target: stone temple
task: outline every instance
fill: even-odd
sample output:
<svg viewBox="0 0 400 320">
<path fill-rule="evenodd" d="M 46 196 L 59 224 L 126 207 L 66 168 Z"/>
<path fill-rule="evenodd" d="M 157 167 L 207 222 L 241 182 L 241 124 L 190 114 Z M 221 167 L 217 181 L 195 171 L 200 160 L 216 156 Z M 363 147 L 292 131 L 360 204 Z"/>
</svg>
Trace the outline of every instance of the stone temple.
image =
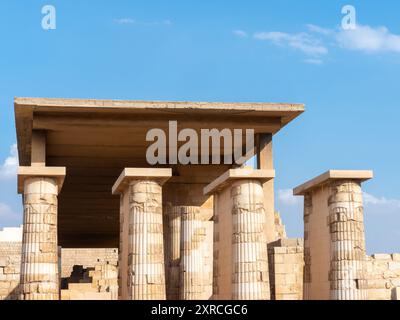
<svg viewBox="0 0 400 320">
<path fill-rule="evenodd" d="M 305 111 L 302 104 L 163 102 L 30 98 L 15 98 L 15 117 L 19 152 L 18 193 L 22 195 L 24 211 L 22 228 L 6 228 L 0 232 L 0 299 L 43 300 L 156 300 L 329 300 L 400 300 L 400 254 L 366 254 L 365 243 L 362 183 L 374 177 L 372 171 L 330 170 L 294 189 L 294 194 L 304 198 L 304 239 L 288 239 L 279 215 L 274 208 L 274 170 L 272 144 L 274 134 Z M 179 130 L 189 128 L 200 134 L 202 129 L 255 130 L 256 168 L 231 164 L 173 164 L 149 165 L 145 152 L 151 143 L 145 139 L 150 127 L 168 131 L 169 121 L 177 121 Z M 217 146 L 223 158 L 228 152 L 221 142 Z M 205 146 L 200 145 L 197 151 L 199 156 Z M 183 145 L 179 139 L 168 143 Z"/>
</svg>

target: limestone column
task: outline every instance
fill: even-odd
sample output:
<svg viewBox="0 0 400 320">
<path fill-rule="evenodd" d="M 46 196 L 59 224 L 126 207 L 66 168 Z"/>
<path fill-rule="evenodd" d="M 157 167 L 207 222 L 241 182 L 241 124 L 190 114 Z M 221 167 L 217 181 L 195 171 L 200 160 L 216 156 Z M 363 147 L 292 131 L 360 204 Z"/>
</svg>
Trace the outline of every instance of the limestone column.
<svg viewBox="0 0 400 320">
<path fill-rule="evenodd" d="M 163 225 L 162 206 L 162 185 L 172 174 L 171 169 L 129 168 L 125 168 L 114 185 L 113 190 L 113 194 L 123 194 L 129 198 L 122 210 L 124 215 L 129 220 L 128 241 L 128 251 L 122 254 L 127 254 L 128 258 L 127 274 L 128 284 L 128 294 L 130 299 L 135 300 L 162 300 L 166 298 L 164 259 Z"/>
<path fill-rule="evenodd" d="M 205 194 L 217 194 L 216 215 L 222 217 L 218 219 L 218 229 L 220 250 L 225 245 L 225 239 L 230 239 L 231 248 L 230 253 L 218 254 L 218 287 L 221 291 L 221 297 L 225 299 L 227 288 L 226 281 L 230 278 L 230 298 L 236 300 L 265 300 L 270 299 L 268 264 L 268 255 L 266 234 L 275 230 L 266 230 L 265 202 L 264 198 L 263 183 L 274 178 L 274 170 L 254 170 L 250 168 L 241 168 L 239 169 L 231 169 L 223 175 L 218 178 L 204 189 Z M 229 269 L 232 274 L 227 275 L 224 269 Z M 230 262 L 225 259 L 230 254 Z M 229 262 L 231 266 L 222 265 Z"/>
<path fill-rule="evenodd" d="M 294 189 L 294 195 L 304 195 L 304 229 L 305 247 L 304 298 L 311 300 L 362 300 L 367 299 L 366 288 L 366 260 L 362 196 L 361 183 L 373 177 L 373 172 L 364 170 L 330 170 L 306 182 Z"/>
<path fill-rule="evenodd" d="M 366 281 L 366 260 L 365 241 L 363 212 L 362 193 L 360 182 L 349 180 L 339 180 L 331 183 L 330 189 L 329 206 L 329 223 L 331 239 L 331 258 L 330 281 L 330 294 L 331 300 L 367 300 Z"/>
<path fill-rule="evenodd" d="M 261 183 L 256 180 L 240 180 L 232 184 L 231 192 L 233 235 L 232 242 L 233 250 L 233 287 L 232 298 L 235 300 L 255 300 L 268 299 L 269 293 L 268 259 L 265 234 L 265 211 L 263 203 L 263 188 Z"/>
<path fill-rule="evenodd" d="M 203 296 L 205 280 L 206 279 L 204 257 L 204 249 L 203 247 L 206 235 L 206 230 L 204 227 L 201 214 L 199 207 L 191 206 L 181 206 L 181 249 L 180 296 L 181 300 L 201 300 Z"/>
<path fill-rule="evenodd" d="M 180 253 L 181 245 L 181 206 L 166 205 L 167 239 L 168 245 L 166 246 L 167 250 L 166 258 L 167 267 L 166 269 L 168 273 L 167 278 L 167 298 L 170 300 L 179 300 L 180 282 L 180 259 L 181 251 Z"/>
<path fill-rule="evenodd" d="M 62 185 L 65 174 L 65 168 L 35 167 L 20 167 L 18 173 L 18 185 L 19 193 L 23 193 L 24 211 L 23 229 L 22 252 L 20 279 L 20 300 L 59 300 L 59 275 L 58 256 L 57 233 L 57 197 Z"/>
</svg>

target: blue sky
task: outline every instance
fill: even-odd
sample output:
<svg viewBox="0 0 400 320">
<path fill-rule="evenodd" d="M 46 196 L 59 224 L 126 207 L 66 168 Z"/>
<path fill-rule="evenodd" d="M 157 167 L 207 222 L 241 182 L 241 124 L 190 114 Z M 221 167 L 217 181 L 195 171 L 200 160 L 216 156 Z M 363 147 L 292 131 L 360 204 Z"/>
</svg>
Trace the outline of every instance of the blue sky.
<svg viewBox="0 0 400 320">
<path fill-rule="evenodd" d="M 100 98 L 158 100 L 288 102 L 305 102 L 308 111 L 275 136 L 276 199 L 289 235 L 295 237 L 302 237 L 302 200 L 290 196 L 290 189 L 329 169 L 373 169 L 376 177 L 364 185 L 367 246 L 368 252 L 400 252 L 400 194 L 398 165 L 400 161 L 398 120 L 400 116 L 399 102 L 400 46 L 400 3 L 392 1 L 284 1 L 188 1 L 42 1 L 2 0 L 0 6 L 0 115 L 2 130 L 0 145 L 0 228 L 21 223 L 21 200 L 16 194 L 16 183 L 12 174 L 16 160 L 9 148 L 16 142 L 13 109 L 13 96 Z M 350 4 L 356 8 L 357 30 L 346 31 L 341 28 L 342 6 Z M 42 7 L 48 3 L 56 8 L 57 30 L 42 30 Z"/>
</svg>

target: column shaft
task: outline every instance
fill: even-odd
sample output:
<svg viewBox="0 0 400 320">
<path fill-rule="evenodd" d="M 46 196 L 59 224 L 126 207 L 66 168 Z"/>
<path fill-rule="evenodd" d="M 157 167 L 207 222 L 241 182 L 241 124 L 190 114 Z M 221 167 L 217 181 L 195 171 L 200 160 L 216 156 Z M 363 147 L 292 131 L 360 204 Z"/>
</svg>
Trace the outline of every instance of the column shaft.
<svg viewBox="0 0 400 320">
<path fill-rule="evenodd" d="M 20 277 L 21 289 L 20 298 L 26 300 L 59 300 L 59 294 L 58 251 L 57 242 L 57 203 L 58 187 L 55 179 L 49 178 L 27 178 L 24 183 L 24 218 L 22 250 L 21 273 Z"/>
<path fill-rule="evenodd" d="M 232 240 L 233 252 L 232 297 L 235 300 L 258 300 L 270 298 L 268 266 L 267 244 L 265 237 L 265 213 L 263 201 L 263 188 L 261 183 L 256 180 L 240 180 L 233 183 L 231 190 L 232 212 L 233 234 Z"/>
<path fill-rule="evenodd" d="M 167 273 L 168 271 L 167 280 L 167 299 L 172 300 L 179 300 L 180 282 L 180 260 L 181 222 L 181 206 L 174 206 L 170 205 L 166 207 L 167 235 L 168 242 L 167 249 Z"/>
<path fill-rule="evenodd" d="M 342 180 L 338 180 L 331 184 L 329 203 L 329 221 L 331 240 L 331 253 L 330 282 L 330 298 L 333 300 L 367 300 L 365 266 L 366 259 L 363 214 L 362 193 L 360 184 L 354 181 Z"/>
<path fill-rule="evenodd" d="M 181 283 L 180 294 L 181 299 L 186 300 L 201 300 L 204 294 L 205 273 L 204 266 L 204 250 L 203 246 L 206 235 L 206 231 L 204 227 L 199 207 L 183 206 L 181 209 L 181 271 L 180 279 Z"/>
<path fill-rule="evenodd" d="M 166 298 L 165 285 L 164 262 L 163 235 L 162 206 L 162 189 L 159 183 L 154 181 L 142 180 L 134 180 L 129 183 L 129 255 L 128 259 L 130 280 L 129 285 L 129 291 L 132 300 L 162 300 Z"/>
</svg>

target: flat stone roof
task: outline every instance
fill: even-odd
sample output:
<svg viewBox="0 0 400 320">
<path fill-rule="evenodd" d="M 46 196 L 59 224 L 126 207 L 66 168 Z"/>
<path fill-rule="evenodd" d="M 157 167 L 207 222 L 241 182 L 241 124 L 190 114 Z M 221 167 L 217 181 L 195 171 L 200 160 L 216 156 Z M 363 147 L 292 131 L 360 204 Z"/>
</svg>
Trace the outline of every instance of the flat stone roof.
<svg viewBox="0 0 400 320">
<path fill-rule="evenodd" d="M 96 126 L 106 128 L 124 129 L 128 126 L 133 127 L 139 123 L 141 132 L 152 127 L 161 127 L 167 120 L 175 119 L 183 126 L 208 128 L 206 126 L 230 128 L 239 128 L 243 127 L 254 128 L 255 132 L 270 133 L 275 133 L 306 110 L 303 104 L 279 103 L 210 102 L 136 101 L 84 99 L 40 98 L 32 98 L 16 97 L 14 101 L 15 117 L 20 165 L 30 165 L 31 140 L 32 130 L 62 131 L 67 132 L 72 128 L 92 128 Z"/>
<path fill-rule="evenodd" d="M 362 182 L 373 178 L 373 171 L 369 170 L 330 170 L 316 177 L 293 189 L 293 195 L 303 195 L 307 192 L 324 184 L 330 180 L 346 179 L 353 180 L 357 180 Z"/>
</svg>

